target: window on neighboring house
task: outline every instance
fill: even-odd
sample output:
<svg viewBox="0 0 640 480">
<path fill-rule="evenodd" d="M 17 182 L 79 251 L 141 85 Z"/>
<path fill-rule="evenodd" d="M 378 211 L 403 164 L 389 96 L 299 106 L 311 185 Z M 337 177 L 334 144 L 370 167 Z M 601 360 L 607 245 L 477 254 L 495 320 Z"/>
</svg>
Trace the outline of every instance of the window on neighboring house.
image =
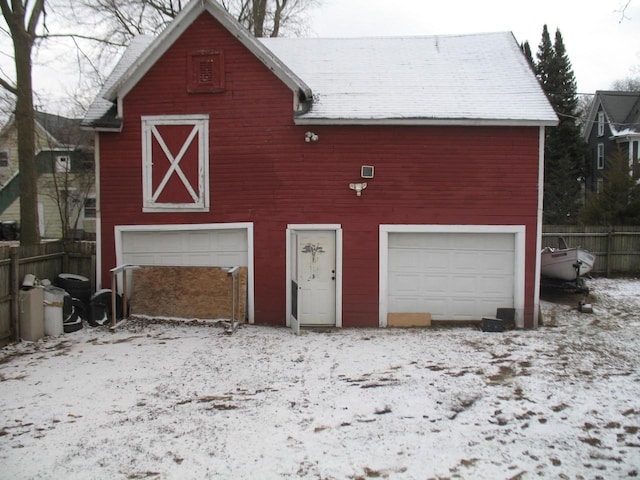
<svg viewBox="0 0 640 480">
<path fill-rule="evenodd" d="M 86 198 L 84 204 L 84 218 L 96 218 L 96 198 Z"/>
<path fill-rule="evenodd" d="M 598 137 L 600 137 L 604 136 L 605 126 L 605 116 L 603 111 L 599 111 L 598 114 L 597 119 Z"/>
<path fill-rule="evenodd" d="M 603 186 L 604 182 L 603 178 L 597 178 L 596 183 L 596 193 L 598 194 L 602 193 L 603 189 Z"/>
<path fill-rule="evenodd" d="M 169 115 L 142 117 L 143 212 L 170 211 L 209 211 L 209 143 L 208 139 L 209 115 Z"/>
<path fill-rule="evenodd" d="M 7 151 L 0 151 L 0 168 L 8 168 L 9 166 L 9 156 Z"/>
<path fill-rule="evenodd" d="M 56 156 L 55 163 L 55 173 L 66 173 L 70 171 L 70 169 L 71 161 L 69 156 Z"/>
<path fill-rule="evenodd" d="M 188 59 L 188 85 L 187 89 L 189 93 L 212 93 L 224 91 L 224 58 L 222 53 L 214 50 L 200 50 L 189 54 Z"/>
<path fill-rule="evenodd" d="M 604 163 L 605 165 L 604 158 L 604 144 L 600 142 L 597 146 L 597 169 L 604 169 Z"/>
</svg>

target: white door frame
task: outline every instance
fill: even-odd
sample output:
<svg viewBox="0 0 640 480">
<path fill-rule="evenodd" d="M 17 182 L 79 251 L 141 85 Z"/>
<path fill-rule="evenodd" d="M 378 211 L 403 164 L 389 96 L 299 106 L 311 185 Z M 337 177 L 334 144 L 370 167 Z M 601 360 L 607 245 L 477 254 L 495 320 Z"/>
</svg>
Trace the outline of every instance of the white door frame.
<svg viewBox="0 0 640 480">
<path fill-rule="evenodd" d="M 179 224 L 173 225 L 169 224 L 155 225 L 127 225 L 114 227 L 115 239 L 116 266 L 123 264 L 123 232 L 129 232 L 180 231 L 195 230 L 222 230 L 245 229 L 247 232 L 247 311 L 249 324 L 253 324 L 255 320 L 254 284 L 254 238 L 253 223 L 249 222 L 238 222 L 240 223 L 186 224 Z M 120 286 L 123 283 L 119 281 Z"/>
<path fill-rule="evenodd" d="M 335 279 L 336 297 L 335 306 L 336 310 L 335 315 L 336 322 L 335 327 L 342 327 L 342 263 L 343 255 L 342 228 L 340 224 L 288 224 L 286 232 L 286 323 L 287 327 L 292 327 L 296 330 L 299 330 L 299 322 L 292 321 L 292 314 L 291 303 L 292 299 L 291 288 L 291 280 L 292 282 L 291 270 L 292 266 L 291 257 L 293 245 L 291 240 L 293 232 L 300 231 L 334 231 L 336 242 L 336 266 Z"/>
<path fill-rule="evenodd" d="M 379 327 L 387 327 L 388 307 L 388 233 L 501 233 L 514 234 L 515 238 L 514 267 L 514 305 L 516 312 L 516 327 L 524 328 L 525 280 L 525 273 L 526 227 L 521 225 L 391 225 L 380 225 L 379 230 Z"/>
</svg>

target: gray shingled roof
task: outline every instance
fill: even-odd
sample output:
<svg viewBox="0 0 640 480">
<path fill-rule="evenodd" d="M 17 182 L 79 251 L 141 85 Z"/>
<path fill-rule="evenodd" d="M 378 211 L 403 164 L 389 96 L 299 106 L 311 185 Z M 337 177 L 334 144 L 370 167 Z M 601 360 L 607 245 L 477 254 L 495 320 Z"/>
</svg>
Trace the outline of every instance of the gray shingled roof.
<svg viewBox="0 0 640 480">
<path fill-rule="evenodd" d="M 640 92 L 601 91 L 598 91 L 597 94 L 601 102 L 611 129 L 614 136 L 623 135 L 627 135 L 631 133 L 640 133 Z"/>
<path fill-rule="evenodd" d="M 74 148 L 85 147 L 90 147 L 93 143 L 93 135 L 80 129 L 81 119 L 72 119 L 52 114 L 45 113 L 38 111 L 34 111 L 35 120 L 52 138 L 57 146 Z"/>
</svg>

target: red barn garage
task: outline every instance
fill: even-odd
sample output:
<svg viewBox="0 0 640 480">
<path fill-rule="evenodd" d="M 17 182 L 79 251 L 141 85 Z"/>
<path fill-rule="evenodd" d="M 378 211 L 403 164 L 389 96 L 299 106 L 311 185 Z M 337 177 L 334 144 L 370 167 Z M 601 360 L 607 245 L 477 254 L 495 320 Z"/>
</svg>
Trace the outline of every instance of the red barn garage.
<svg viewBox="0 0 640 480">
<path fill-rule="evenodd" d="M 247 321 L 275 325 L 387 326 L 391 313 L 429 313 L 434 321 L 478 320 L 502 307 L 515 308 L 517 326 L 527 328 L 536 326 L 541 228 L 542 172 L 545 128 L 558 121 L 512 34 L 352 39 L 255 39 L 212 0 L 191 2 L 158 38 L 140 37 L 133 41 L 85 117 L 84 125 L 97 131 L 99 281 L 108 286 L 110 269 L 120 264 L 247 267 Z"/>
</svg>

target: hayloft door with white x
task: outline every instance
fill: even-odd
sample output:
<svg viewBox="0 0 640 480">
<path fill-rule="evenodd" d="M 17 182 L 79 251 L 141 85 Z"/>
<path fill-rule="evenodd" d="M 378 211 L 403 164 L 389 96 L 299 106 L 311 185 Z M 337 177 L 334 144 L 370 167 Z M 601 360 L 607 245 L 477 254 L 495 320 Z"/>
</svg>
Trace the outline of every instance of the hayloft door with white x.
<svg viewBox="0 0 640 480">
<path fill-rule="evenodd" d="M 208 167 L 209 163 L 208 136 L 209 115 L 169 115 L 165 116 L 142 116 L 143 201 L 143 212 L 200 211 L 209 212 L 209 200 Z"/>
</svg>

